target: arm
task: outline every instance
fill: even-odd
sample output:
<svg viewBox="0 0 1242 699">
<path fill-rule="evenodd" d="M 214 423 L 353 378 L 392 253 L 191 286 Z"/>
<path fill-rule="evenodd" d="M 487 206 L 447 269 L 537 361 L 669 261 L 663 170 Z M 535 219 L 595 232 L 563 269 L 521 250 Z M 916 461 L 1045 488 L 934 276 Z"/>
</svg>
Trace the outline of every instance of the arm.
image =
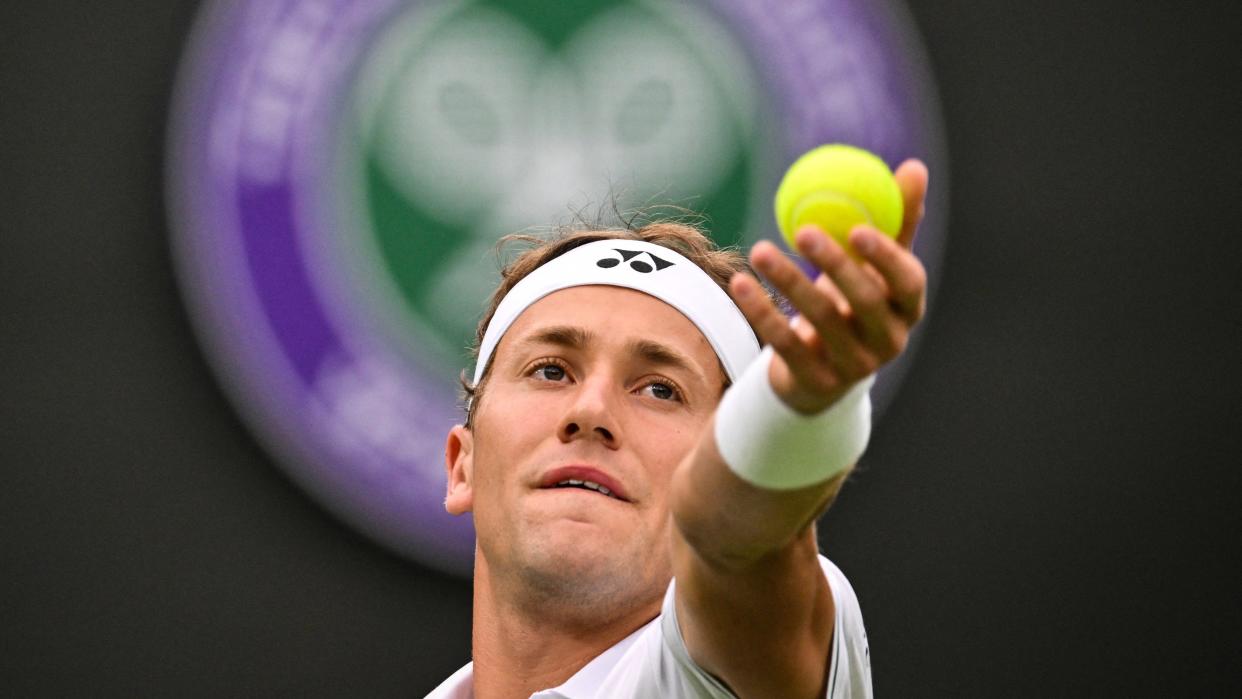
<svg viewBox="0 0 1242 699">
<path fill-rule="evenodd" d="M 762 489 L 733 473 L 716 446 L 714 425 L 709 425 L 701 440 L 673 477 L 671 508 L 675 522 L 673 550 L 677 613 L 686 645 L 697 664 L 725 682 L 740 697 L 823 697 L 834 619 L 834 601 L 818 562 L 814 523 L 835 497 L 848 469 L 823 482 L 792 490 Z M 792 327 L 750 276 L 738 275 L 730 283 L 730 293 L 765 342 L 775 349 L 767 374 L 773 390 L 784 403 L 801 414 L 816 414 L 828 408 L 859 382 L 902 351 L 910 330 L 924 311 L 925 272 L 909 249 L 922 211 L 928 173 L 921 163 L 909 160 L 896 173 L 905 201 L 906 218 L 896 242 L 862 226 L 853 232 L 850 242 L 862 260 L 855 260 L 824 234 L 811 230 L 798 233 L 799 251 L 823 272 L 813 283 L 771 243 L 758 243 L 751 252 L 752 263 L 796 308 L 802 320 Z"/>
</svg>

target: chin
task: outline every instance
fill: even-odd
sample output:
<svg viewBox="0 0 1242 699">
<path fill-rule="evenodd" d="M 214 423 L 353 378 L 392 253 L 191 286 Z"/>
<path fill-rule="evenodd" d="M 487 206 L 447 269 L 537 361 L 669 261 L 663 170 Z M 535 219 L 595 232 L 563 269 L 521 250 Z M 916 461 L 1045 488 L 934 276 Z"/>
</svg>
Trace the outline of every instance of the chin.
<svg viewBox="0 0 1242 699">
<path fill-rule="evenodd" d="M 528 563 L 552 574 L 580 580 L 605 576 L 613 578 L 637 574 L 634 555 L 623 539 L 614 534 L 610 536 L 596 525 L 588 523 L 564 521 L 550 525 L 528 550 Z"/>
<path fill-rule="evenodd" d="M 522 576 L 531 590 L 541 599 L 540 605 L 552 605 L 563 613 L 574 616 L 582 615 L 596 622 L 602 617 L 627 611 L 654 595 L 662 595 L 667 584 L 667 575 L 661 582 L 652 570 L 650 553 L 639 550 L 631 544 L 618 546 L 617 539 L 600 537 L 593 541 L 581 526 L 570 526 L 539 539 L 538 545 L 526 552 Z"/>
</svg>

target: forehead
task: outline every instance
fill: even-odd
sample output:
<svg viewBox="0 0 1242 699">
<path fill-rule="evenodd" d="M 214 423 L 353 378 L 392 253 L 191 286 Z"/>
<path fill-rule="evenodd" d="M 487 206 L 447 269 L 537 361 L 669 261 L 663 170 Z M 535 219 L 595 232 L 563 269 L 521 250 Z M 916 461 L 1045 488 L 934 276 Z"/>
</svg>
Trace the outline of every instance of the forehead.
<svg viewBox="0 0 1242 699">
<path fill-rule="evenodd" d="M 667 345 L 694 360 L 705 377 L 714 377 L 720 372 L 718 359 L 710 344 L 695 324 L 674 307 L 652 296 L 629 288 L 601 285 L 587 285 L 558 290 L 533 303 L 512 324 L 497 348 L 497 357 L 503 355 L 507 346 L 511 347 L 551 326 L 574 326 L 587 330 L 604 346 L 623 346 L 636 340 L 650 340 Z"/>
</svg>

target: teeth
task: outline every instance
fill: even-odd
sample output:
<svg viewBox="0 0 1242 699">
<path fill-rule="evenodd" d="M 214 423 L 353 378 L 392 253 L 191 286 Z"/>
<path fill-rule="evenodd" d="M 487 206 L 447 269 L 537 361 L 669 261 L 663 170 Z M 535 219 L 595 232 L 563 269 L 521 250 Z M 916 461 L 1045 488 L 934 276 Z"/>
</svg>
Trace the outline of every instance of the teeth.
<svg viewBox="0 0 1242 699">
<path fill-rule="evenodd" d="M 582 487 L 596 491 L 607 496 L 614 497 L 612 491 L 608 488 L 592 481 L 586 481 L 574 479 L 567 479 L 557 483 L 556 487 L 568 486 L 573 487 Z"/>
</svg>

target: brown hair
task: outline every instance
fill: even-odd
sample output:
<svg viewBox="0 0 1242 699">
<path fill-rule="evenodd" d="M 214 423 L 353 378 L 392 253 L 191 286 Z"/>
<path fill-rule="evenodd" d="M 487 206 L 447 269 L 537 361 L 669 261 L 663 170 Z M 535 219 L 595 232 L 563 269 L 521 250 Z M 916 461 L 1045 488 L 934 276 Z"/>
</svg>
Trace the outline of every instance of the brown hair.
<svg viewBox="0 0 1242 699">
<path fill-rule="evenodd" d="M 546 237 L 524 234 L 515 234 L 502 237 L 497 248 L 514 243 L 528 246 L 502 267 L 500 283 L 491 296 L 477 329 L 471 352 L 476 359 L 484 334 L 499 304 L 515 285 L 543 264 L 582 245 L 601 240 L 632 240 L 648 242 L 674 250 L 699 266 L 726 292 L 730 278 L 737 273 L 755 274 L 746 258 L 737 248 L 718 246 L 696 223 L 680 220 L 660 220 L 636 227 L 629 221 L 626 228 L 565 227 Z M 466 427 L 472 428 L 475 411 L 490 375 L 490 365 L 485 370 L 477 385 L 471 385 L 463 371 L 460 379 L 463 389 L 466 414 Z"/>
</svg>

